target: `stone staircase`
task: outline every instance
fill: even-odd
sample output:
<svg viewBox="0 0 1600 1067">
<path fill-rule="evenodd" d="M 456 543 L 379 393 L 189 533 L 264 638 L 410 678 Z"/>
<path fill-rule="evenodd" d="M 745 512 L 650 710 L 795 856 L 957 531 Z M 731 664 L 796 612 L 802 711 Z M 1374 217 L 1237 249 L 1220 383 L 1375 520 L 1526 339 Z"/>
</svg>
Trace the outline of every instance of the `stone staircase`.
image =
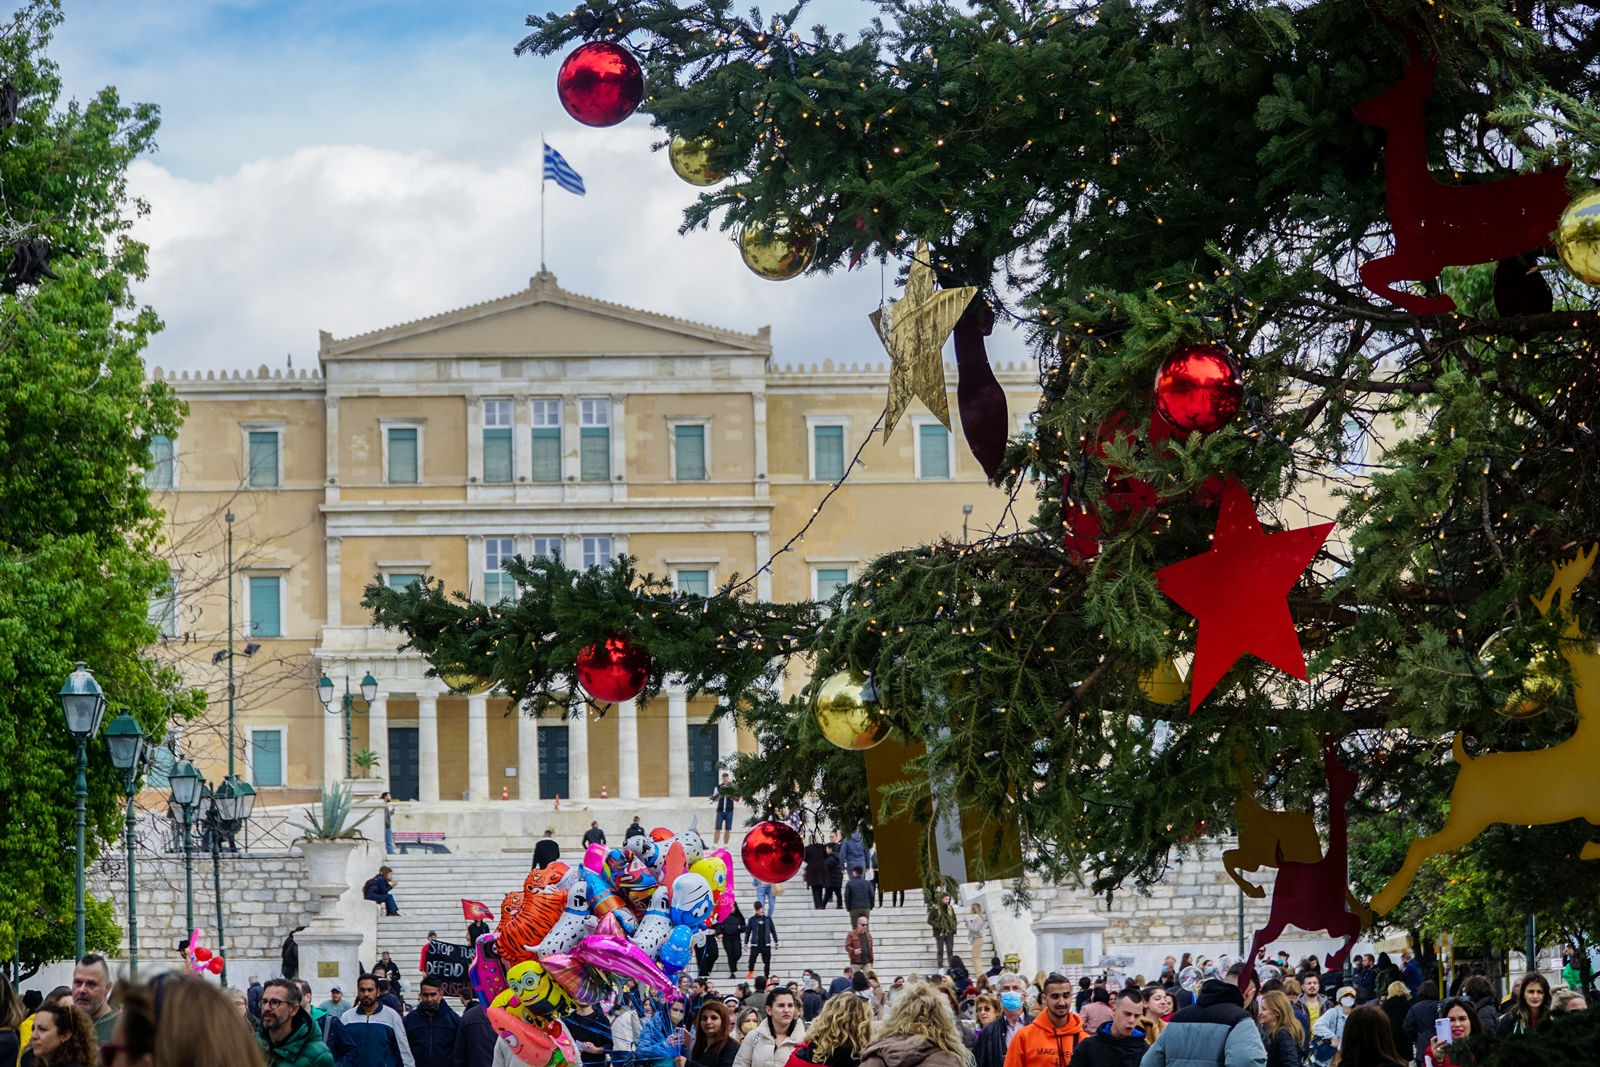
<svg viewBox="0 0 1600 1067">
<path fill-rule="evenodd" d="M 460 943 L 467 939 L 460 899 L 481 900 L 497 913 L 504 894 L 519 889 L 531 863 L 531 851 L 496 854 L 393 855 L 386 859 L 396 876 L 395 896 L 402 915 L 378 919 L 378 949 L 389 951 L 415 995 L 415 983 L 420 979 L 419 956 L 429 930 L 436 931 L 442 940 Z M 848 962 L 843 943 L 848 930 L 848 913 L 838 909 L 814 910 L 809 891 L 798 878 L 778 888 L 774 918 L 780 945 L 773 953 L 773 970 L 785 980 L 798 979 L 803 968 L 812 968 L 829 980 Z M 905 907 L 876 909 L 872 916 L 876 961 L 873 968 L 886 984 L 897 974 L 930 973 L 935 965 L 934 945 L 919 892 L 907 892 Z M 734 875 L 746 916 L 754 911 L 750 875 L 741 869 Z M 715 971 L 719 988 L 729 989 L 727 959 L 719 955 Z M 564 860 L 582 855 L 578 840 L 559 839 Z M 737 973 L 741 981 L 749 966 L 742 958 Z M 964 952 L 964 942 L 958 939 L 957 954 Z"/>
</svg>

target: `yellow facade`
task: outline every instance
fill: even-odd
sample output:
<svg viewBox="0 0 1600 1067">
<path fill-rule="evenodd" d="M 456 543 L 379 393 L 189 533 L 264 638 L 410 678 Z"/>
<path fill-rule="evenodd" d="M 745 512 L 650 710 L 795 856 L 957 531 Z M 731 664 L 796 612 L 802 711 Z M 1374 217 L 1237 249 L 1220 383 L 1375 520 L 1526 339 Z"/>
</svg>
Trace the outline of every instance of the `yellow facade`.
<svg viewBox="0 0 1600 1067">
<path fill-rule="evenodd" d="M 684 797 L 703 792 L 718 759 L 754 742 L 727 724 L 701 732 L 712 703 L 679 690 L 566 722 L 517 717 L 498 696 L 451 696 L 415 654 L 397 652 L 401 636 L 372 629 L 360 604 L 366 584 L 427 573 L 480 600 L 499 583 L 498 557 L 556 551 L 572 565 L 631 553 L 641 569 L 694 589 L 750 576 L 807 523 L 884 409 L 886 359 L 865 327 L 860 350 L 802 368 L 773 364 L 768 330 L 746 335 L 568 294 L 543 272 L 525 290 L 498 300 L 343 340 L 322 333 L 317 370 L 203 376 L 160 372 L 191 407 L 168 468 L 153 472 L 158 501 L 167 511 L 176 592 L 159 653 L 214 695 L 207 720 L 185 726 L 184 746 L 212 777 L 228 762 L 225 643 L 228 606 L 227 532 L 232 528 L 236 698 L 235 763 L 271 804 L 294 801 L 347 772 L 342 697 L 370 673 L 379 685 L 375 702 L 355 701 L 348 753 L 370 749 L 380 760 L 372 777 L 420 801 L 591 797 Z M 798 543 L 755 578 L 756 596 L 783 599 L 817 596 L 887 550 L 989 530 L 1002 523 L 1006 497 L 988 486 L 955 427 L 948 440 L 921 405 L 912 406 L 891 438 L 867 441 L 859 465 Z M 1034 366 L 997 367 L 1020 433 L 1038 398 Z M 331 715 L 314 690 L 324 672 L 337 687 Z M 1023 499 L 1008 522 L 1026 521 L 1034 502 Z"/>
</svg>

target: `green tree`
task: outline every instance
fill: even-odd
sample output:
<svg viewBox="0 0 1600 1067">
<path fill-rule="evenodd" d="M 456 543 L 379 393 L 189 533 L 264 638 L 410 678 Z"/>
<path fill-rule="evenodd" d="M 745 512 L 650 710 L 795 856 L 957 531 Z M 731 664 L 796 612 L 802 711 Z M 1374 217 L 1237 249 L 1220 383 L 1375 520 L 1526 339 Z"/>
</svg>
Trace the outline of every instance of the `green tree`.
<svg viewBox="0 0 1600 1067">
<path fill-rule="evenodd" d="M 1556 660 L 1557 691 L 1532 719 L 1503 715 L 1528 664 L 1556 650 L 1555 627 L 1527 606 L 1556 563 L 1599 535 L 1594 293 L 1546 258 L 1508 266 L 1497 298 L 1494 263 L 1450 272 L 1420 289 L 1454 294 L 1457 313 L 1418 317 L 1366 292 L 1355 272 L 1389 246 L 1382 131 L 1354 119 L 1352 107 L 1394 85 L 1413 49 L 1438 66 L 1425 112 L 1430 172 L 1446 184 L 1480 184 L 1559 159 L 1585 166 L 1594 153 L 1595 17 L 1569 0 L 1392 0 L 1379 4 L 1111 0 L 1067 5 L 1008 0 L 888 6 L 855 40 L 803 25 L 804 6 L 741 17 L 727 0 L 591 0 L 564 14 L 533 15 L 520 50 L 551 54 L 587 37 L 627 41 L 645 66 L 647 113 L 664 134 L 713 139 L 712 161 L 731 175 L 687 208 L 684 225 L 735 228 L 786 216 L 818 235 L 815 271 L 838 269 L 862 255 L 902 259 L 924 238 L 944 284 L 979 287 L 969 324 L 1007 318 L 1026 329 L 1040 354 L 1042 400 L 1032 438 L 1014 438 L 995 483 L 1014 491 L 1031 480 L 1041 502 L 1031 531 L 978 544 L 911 547 L 876 560 L 838 600 L 836 615 L 772 629 L 736 586 L 703 605 L 727 624 L 701 634 L 695 662 L 740 661 L 725 703 L 780 745 L 740 765 L 740 786 L 755 800 L 815 791 L 842 754 L 820 755 L 803 707 L 736 683 L 788 648 L 825 674 L 847 665 L 872 672 L 897 732 L 930 745 L 913 777 L 993 821 L 1020 825 L 1034 870 L 1108 891 L 1161 878 L 1174 848 L 1228 827 L 1239 750 L 1273 803 L 1324 796 L 1319 739 L 1337 734 L 1362 783 L 1351 813 L 1368 891 L 1391 875 L 1413 835 L 1438 827 L 1455 774 L 1451 742 L 1464 734 L 1472 750 L 1547 747 L 1569 736 L 1576 716 L 1567 669 Z M 1221 478 L 1237 478 L 1273 525 L 1300 525 L 1295 506 L 1308 486 L 1342 486 L 1345 538 L 1328 543 L 1288 599 L 1313 678 L 1303 686 L 1246 655 L 1193 714 L 1146 700 L 1140 675 L 1195 648 L 1195 622 L 1158 592 L 1155 570 L 1208 549 Z M 447 658 L 470 640 L 512 696 L 532 691 L 503 650 L 552 640 L 567 655 L 572 622 L 532 631 L 520 615 L 449 600 L 439 587 L 400 593 L 369 588 L 378 621 L 406 630 L 424 654 Z M 1233 424 L 1210 434 L 1151 440 L 1153 375 L 1181 342 L 1223 344 L 1244 371 L 1245 407 Z M 656 601 L 619 592 L 607 623 L 648 637 Z M 1533 262 L 1554 289 L 1552 312 L 1515 299 Z M 837 798 L 832 778 L 818 794 L 838 811 L 866 805 L 863 791 Z M 1100 523 L 1097 545 L 1072 537 L 1075 514 Z M 1587 633 L 1600 634 L 1593 598 L 1578 598 Z"/>
<path fill-rule="evenodd" d="M 19 11 L 0 41 L 0 72 L 19 98 L 14 122 L 0 122 L 0 232 L 8 243 L 0 257 L 8 282 L 0 299 L 0 812 L 0 955 L 24 973 L 46 960 L 71 956 L 73 945 L 73 750 L 55 694 L 76 659 L 89 662 L 107 693 L 111 715 L 125 707 L 158 739 L 170 717 L 198 713 L 204 698 L 141 652 L 156 636 L 147 619 L 150 596 L 168 581 L 167 566 L 156 557 L 160 517 L 141 482 L 151 435 L 175 433 L 184 409 L 171 390 L 160 382 L 146 383 L 141 352 L 160 321 L 132 298 L 131 284 L 145 275 L 145 248 L 128 237 L 130 203 L 124 186 L 127 165 L 153 144 L 158 112 L 151 105 L 126 106 L 109 87 L 85 104 L 62 101 L 59 73 L 43 52 L 62 15 L 55 0 L 38 0 Z M 88 861 L 120 832 L 121 776 L 110 764 L 103 740 L 90 743 Z M 90 902 L 89 945 L 114 950 L 120 937 L 109 902 Z M 42 241 L 55 251 L 51 277 L 28 281 L 16 260 Z"/>
</svg>

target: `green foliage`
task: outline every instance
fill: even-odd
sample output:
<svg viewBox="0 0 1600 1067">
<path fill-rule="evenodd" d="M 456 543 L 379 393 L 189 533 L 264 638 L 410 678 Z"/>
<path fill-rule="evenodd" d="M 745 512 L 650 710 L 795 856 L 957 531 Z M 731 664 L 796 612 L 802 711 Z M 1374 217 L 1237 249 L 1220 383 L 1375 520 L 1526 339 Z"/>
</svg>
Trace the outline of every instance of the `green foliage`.
<svg viewBox="0 0 1600 1067">
<path fill-rule="evenodd" d="M 381 763 L 381 759 L 378 754 L 369 749 L 361 749 L 353 754 L 352 758 L 355 765 L 362 769 L 363 777 L 370 777 L 371 771 Z"/>
<path fill-rule="evenodd" d="M 354 802 L 354 790 L 336 783 L 331 786 L 325 785 L 321 787 L 319 798 L 320 817 L 306 808 L 307 824 L 291 823 L 307 840 L 327 840 L 350 839 L 360 837 L 359 828 L 374 812 L 369 812 L 353 822 L 349 822 Z"/>
<path fill-rule="evenodd" d="M 108 88 L 85 104 L 62 102 L 59 75 L 42 51 L 60 17 L 58 3 L 40 0 L 23 8 L 0 39 L 0 72 L 20 90 L 17 123 L 0 130 L 1 270 L 11 260 L 11 240 L 46 238 L 58 252 L 51 268 L 60 278 L 37 287 L 8 285 L 0 296 L 0 813 L 0 960 L 20 949 L 23 970 L 71 955 L 73 947 L 73 749 L 55 694 L 77 659 L 92 666 L 115 712 L 126 707 L 157 740 L 171 717 L 199 713 L 204 694 L 181 689 L 181 678 L 140 654 L 156 637 L 146 618 L 150 595 L 168 581 L 167 567 L 153 553 L 159 517 L 141 483 L 148 436 L 175 433 L 183 406 L 162 383 L 145 383 L 140 352 L 159 323 L 148 309 L 135 306 L 129 286 L 144 273 L 144 248 L 130 239 L 125 183 L 126 166 L 153 143 L 157 113 L 150 105 L 127 106 Z M 119 832 L 122 782 L 99 739 L 89 745 L 87 862 Z M 109 903 L 89 901 L 88 947 L 111 951 L 120 939 Z"/>
<path fill-rule="evenodd" d="M 1160 877 L 1173 848 L 1229 827 L 1236 750 L 1272 804 L 1299 806 L 1323 794 L 1319 738 L 1337 734 L 1362 782 L 1352 811 L 1356 882 L 1369 894 L 1392 874 L 1411 838 L 1440 824 L 1455 773 L 1450 744 L 1461 733 L 1472 750 L 1549 747 L 1569 736 L 1576 712 L 1564 665 L 1557 695 L 1532 719 L 1502 714 L 1528 664 L 1558 650 L 1553 628 L 1528 606 L 1558 561 L 1600 534 L 1597 341 L 1591 291 L 1544 261 L 1557 311 L 1499 318 L 1490 265 L 1454 270 L 1421 288 L 1454 293 L 1460 313 L 1422 319 L 1369 296 L 1355 270 L 1388 249 L 1381 130 L 1356 122 L 1350 108 L 1396 81 L 1413 40 L 1439 65 L 1425 113 L 1432 173 L 1446 183 L 1477 184 L 1555 159 L 1585 163 L 1596 149 L 1594 14 L 1566 0 L 1506 6 L 1481 0 L 1395 0 L 1385 5 L 1117 2 L 1069 7 L 993 1 L 890 6 L 855 40 L 800 26 L 804 7 L 742 19 L 725 0 L 597 0 L 534 18 L 522 49 L 549 54 L 583 37 L 627 37 L 645 61 L 648 113 L 665 135 L 712 136 L 730 177 L 686 210 L 685 225 L 737 226 L 782 212 L 805 218 L 822 236 L 816 270 L 866 255 L 897 257 L 927 238 L 943 284 L 978 285 L 995 311 L 1027 327 L 1041 357 L 1042 400 L 1032 440 L 1013 440 L 998 484 L 1038 489 L 1034 532 L 977 545 L 910 548 L 872 562 L 827 618 L 725 595 L 675 611 L 622 567 L 585 577 L 538 569 L 516 608 L 503 610 L 369 589 L 379 623 L 404 630 L 426 655 L 471 656 L 519 697 L 552 698 L 581 646 L 609 630 L 637 634 L 664 670 L 692 672 L 758 730 L 764 758 L 740 760 L 740 790 L 787 807 L 813 791 L 834 815 L 863 811 L 856 757 L 820 748 L 804 704 L 763 697 L 776 658 L 802 653 L 819 678 L 848 665 L 874 673 L 898 734 L 931 745 L 901 803 L 942 790 L 988 821 L 1020 824 L 1032 868 L 1107 890 Z M 1301 525 L 1308 490 L 1336 488 L 1347 534 L 1329 543 L 1288 597 L 1313 679 L 1299 686 L 1247 655 L 1193 715 L 1148 704 L 1137 679 L 1160 661 L 1195 651 L 1195 624 L 1157 592 L 1155 571 L 1207 549 L 1223 478 L 1249 489 L 1269 526 Z M 1177 343 L 1203 339 L 1226 345 L 1244 370 L 1245 411 L 1217 433 L 1152 442 L 1150 381 Z M 1094 516 L 1105 531 L 1087 559 L 1066 533 L 1075 512 Z M 1567 893 L 1592 902 L 1600 892 L 1600 867 L 1575 865 Z M 1499 899 L 1484 917 L 1515 911 L 1509 880 L 1461 881 Z M 1448 883 L 1453 862 L 1497 867 L 1492 840 L 1425 876 Z M 1533 856 L 1552 863 L 1569 828 L 1548 828 Z M 1125 508 L 1130 478 L 1146 483 L 1153 507 Z M 1593 597 L 1578 598 L 1586 633 L 1600 634 Z M 1157 746 L 1151 720 L 1171 719 Z"/>
</svg>

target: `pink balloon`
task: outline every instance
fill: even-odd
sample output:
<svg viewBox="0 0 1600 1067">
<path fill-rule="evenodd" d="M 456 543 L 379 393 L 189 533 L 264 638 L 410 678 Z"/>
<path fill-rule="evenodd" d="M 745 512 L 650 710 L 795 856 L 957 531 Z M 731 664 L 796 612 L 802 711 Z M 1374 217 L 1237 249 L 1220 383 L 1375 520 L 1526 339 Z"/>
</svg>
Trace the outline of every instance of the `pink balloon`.
<svg viewBox="0 0 1600 1067">
<path fill-rule="evenodd" d="M 608 851 L 606 846 L 596 843 L 591 843 L 586 850 L 582 863 L 583 867 L 595 873 L 603 876 L 606 874 L 605 861 Z"/>
<path fill-rule="evenodd" d="M 663 992 L 672 988 L 672 984 L 645 952 L 630 941 L 598 936 L 590 936 L 582 940 L 572 955 L 593 968 L 637 980 L 643 985 Z"/>
<path fill-rule="evenodd" d="M 721 858 L 726 866 L 726 885 L 710 918 L 713 924 L 721 922 L 731 914 L 736 903 L 735 892 L 735 868 L 732 856 L 726 848 L 720 847 L 706 853 L 707 856 Z"/>
</svg>

